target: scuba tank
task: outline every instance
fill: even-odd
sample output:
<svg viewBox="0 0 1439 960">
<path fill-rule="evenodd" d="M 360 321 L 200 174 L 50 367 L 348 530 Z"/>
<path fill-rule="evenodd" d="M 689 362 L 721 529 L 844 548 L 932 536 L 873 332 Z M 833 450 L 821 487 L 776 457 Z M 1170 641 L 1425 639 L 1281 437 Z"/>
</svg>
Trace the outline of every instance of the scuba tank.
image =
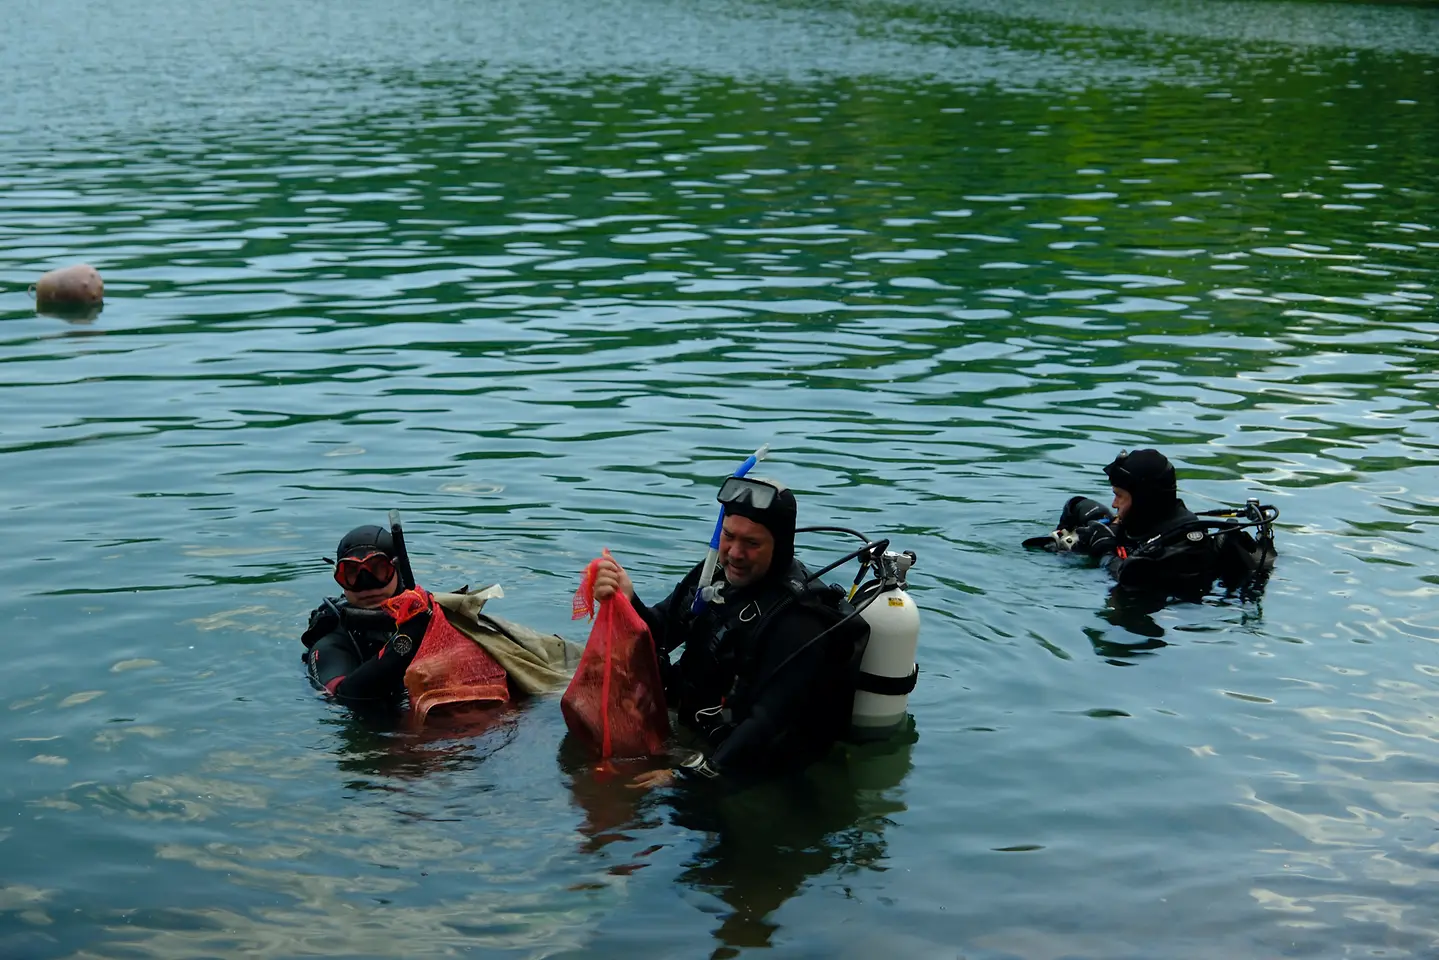
<svg viewBox="0 0 1439 960">
<path fill-rule="evenodd" d="M 915 660 L 920 620 L 918 607 L 907 591 L 905 575 L 916 560 L 914 552 L 897 553 L 886 551 L 878 558 L 879 577 L 862 587 L 854 601 L 860 616 L 869 626 L 869 638 L 859 667 L 850 725 L 850 739 L 860 741 L 884 739 L 896 732 L 906 721 L 908 696 L 916 686 L 918 670 Z"/>
<path fill-rule="evenodd" d="M 830 625 L 782 660 L 770 673 L 771 680 L 805 650 L 839 630 L 844 641 L 851 643 L 847 672 L 848 684 L 834 700 L 832 717 L 838 738 L 862 743 L 888 739 L 906 725 L 908 697 L 915 687 L 919 670 L 915 660 L 919 627 L 919 609 L 907 591 L 906 572 L 918 561 L 913 551 L 889 552 L 889 539 L 871 540 L 867 535 L 845 527 L 813 526 L 796 528 L 795 533 L 843 533 L 864 540 L 864 545 L 817 571 L 787 585 L 791 595 L 764 615 L 766 620 L 789 602 L 800 602 L 830 621 Z M 820 577 L 856 558 L 861 565 L 849 590 L 821 582 Z M 860 586 L 870 568 L 879 575 Z M 747 694 L 756 698 L 763 684 Z M 756 630 L 765 628 L 763 620 Z"/>
</svg>

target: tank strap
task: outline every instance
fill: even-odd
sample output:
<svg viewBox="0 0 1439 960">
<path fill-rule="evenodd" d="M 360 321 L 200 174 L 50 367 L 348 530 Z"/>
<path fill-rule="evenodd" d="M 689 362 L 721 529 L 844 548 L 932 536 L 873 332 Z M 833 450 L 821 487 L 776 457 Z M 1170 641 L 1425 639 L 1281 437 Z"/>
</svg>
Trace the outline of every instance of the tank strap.
<svg viewBox="0 0 1439 960">
<path fill-rule="evenodd" d="M 905 696 L 916 688 L 919 669 L 917 663 L 909 675 L 902 677 L 886 677 L 863 671 L 858 674 L 857 689 L 863 691 L 885 696 Z"/>
</svg>

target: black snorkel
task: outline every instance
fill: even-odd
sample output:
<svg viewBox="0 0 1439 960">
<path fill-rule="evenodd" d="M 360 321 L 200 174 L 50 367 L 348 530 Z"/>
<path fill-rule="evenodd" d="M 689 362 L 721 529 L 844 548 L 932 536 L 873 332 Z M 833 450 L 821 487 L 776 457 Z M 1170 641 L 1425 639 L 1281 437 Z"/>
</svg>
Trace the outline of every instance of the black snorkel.
<svg viewBox="0 0 1439 960">
<path fill-rule="evenodd" d="M 406 590 L 413 589 L 416 584 L 405 543 L 399 511 L 391 508 L 388 515 L 395 554 L 395 565 L 398 572 L 402 589 Z"/>
</svg>

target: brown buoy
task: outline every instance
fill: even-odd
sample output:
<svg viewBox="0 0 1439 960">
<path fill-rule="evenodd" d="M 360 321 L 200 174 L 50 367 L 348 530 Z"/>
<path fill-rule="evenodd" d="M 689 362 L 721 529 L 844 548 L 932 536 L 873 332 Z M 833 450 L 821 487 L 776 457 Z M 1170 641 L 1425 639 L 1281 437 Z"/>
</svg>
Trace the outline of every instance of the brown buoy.
<svg viewBox="0 0 1439 960">
<path fill-rule="evenodd" d="M 103 280 L 97 270 L 88 264 L 80 264 L 46 272 L 32 288 L 38 312 L 59 314 L 91 311 L 103 304 L 104 288 Z"/>
</svg>

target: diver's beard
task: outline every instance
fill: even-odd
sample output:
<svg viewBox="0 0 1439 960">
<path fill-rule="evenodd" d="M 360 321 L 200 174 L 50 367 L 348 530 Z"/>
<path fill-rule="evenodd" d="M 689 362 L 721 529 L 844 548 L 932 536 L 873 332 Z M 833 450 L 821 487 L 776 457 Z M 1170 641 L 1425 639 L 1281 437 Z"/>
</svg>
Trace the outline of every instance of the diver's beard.
<svg viewBox="0 0 1439 960">
<path fill-rule="evenodd" d="M 762 577 L 762 573 L 758 572 L 754 566 L 745 566 L 742 571 L 738 571 L 727 562 L 723 566 L 726 581 L 732 586 L 739 588 L 748 586 L 756 582 Z"/>
<path fill-rule="evenodd" d="M 772 560 L 762 568 L 756 564 L 750 564 L 745 566 L 742 573 L 734 570 L 728 562 L 721 563 L 726 582 L 735 588 L 745 588 L 759 583 L 776 571 L 777 567 Z"/>
<path fill-rule="evenodd" d="M 724 571 L 726 582 L 735 587 L 742 587 L 747 585 L 755 579 L 753 576 L 737 572 L 726 563 Z"/>
</svg>

